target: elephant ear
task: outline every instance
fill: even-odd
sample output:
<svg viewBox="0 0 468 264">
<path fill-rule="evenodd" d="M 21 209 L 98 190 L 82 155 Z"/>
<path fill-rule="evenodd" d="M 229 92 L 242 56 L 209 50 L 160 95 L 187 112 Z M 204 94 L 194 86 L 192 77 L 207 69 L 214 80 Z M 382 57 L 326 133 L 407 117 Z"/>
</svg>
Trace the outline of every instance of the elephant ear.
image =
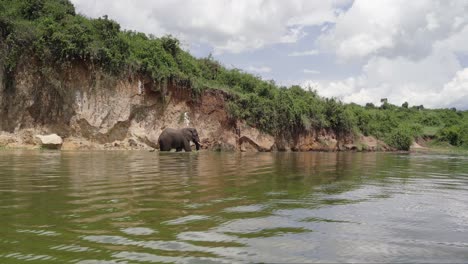
<svg viewBox="0 0 468 264">
<path fill-rule="evenodd" d="M 184 137 L 185 138 L 190 141 L 192 138 L 192 132 L 190 128 L 184 128 L 183 130 L 182 128 L 182 133 Z"/>
<path fill-rule="evenodd" d="M 197 136 L 198 134 L 195 128 L 189 128 L 190 131 L 192 136 Z"/>
</svg>

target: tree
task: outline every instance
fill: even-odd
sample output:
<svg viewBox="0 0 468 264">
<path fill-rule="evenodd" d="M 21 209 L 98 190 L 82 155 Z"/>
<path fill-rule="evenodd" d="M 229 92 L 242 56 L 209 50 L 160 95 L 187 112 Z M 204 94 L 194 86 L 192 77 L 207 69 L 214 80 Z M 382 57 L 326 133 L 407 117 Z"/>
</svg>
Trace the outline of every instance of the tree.
<svg viewBox="0 0 468 264">
<path fill-rule="evenodd" d="M 26 0 L 28 1 L 24 1 L 23 7 L 21 9 L 21 13 L 23 17 L 27 19 L 32 20 L 39 18 L 41 16 L 41 12 L 44 6 L 44 0 Z"/>
<path fill-rule="evenodd" d="M 168 35 L 161 38 L 163 48 L 168 52 L 174 57 L 176 56 L 179 51 L 179 47 L 180 43 L 178 39 L 174 38 L 172 35 Z"/>
<path fill-rule="evenodd" d="M 382 109 L 389 109 L 390 103 L 389 105 L 388 100 L 387 98 L 383 98 L 379 101 L 383 104 L 379 107 Z"/>
<path fill-rule="evenodd" d="M 371 109 L 375 108 L 375 105 L 373 103 L 369 102 L 370 103 L 366 103 L 365 108 L 370 108 Z"/>
<path fill-rule="evenodd" d="M 402 107 L 407 109 L 409 105 L 408 106 L 408 102 L 404 102 L 402 105 Z"/>
</svg>

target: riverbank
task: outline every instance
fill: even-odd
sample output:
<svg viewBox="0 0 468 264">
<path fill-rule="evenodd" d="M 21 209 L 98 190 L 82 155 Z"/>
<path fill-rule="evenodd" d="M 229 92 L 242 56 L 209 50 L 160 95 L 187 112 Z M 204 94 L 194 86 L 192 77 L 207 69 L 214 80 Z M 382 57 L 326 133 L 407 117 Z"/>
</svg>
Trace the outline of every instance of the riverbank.
<svg viewBox="0 0 468 264">
<path fill-rule="evenodd" d="M 274 139 L 253 129 L 251 129 L 240 137 L 226 138 L 221 139 L 217 142 L 210 141 L 208 138 L 200 137 L 202 144 L 202 150 L 215 151 L 261 152 L 288 151 L 300 151 L 298 152 L 313 151 L 329 152 L 338 151 L 392 151 L 394 150 L 375 138 L 361 136 L 357 144 L 351 142 L 347 144 L 341 145 L 335 139 L 325 136 L 319 136 L 319 142 L 313 137 L 303 137 L 300 142 L 296 147 L 278 148 Z M 155 142 L 139 137 L 131 137 L 106 143 L 101 143 L 84 138 L 76 137 L 68 137 L 63 139 L 63 143 L 56 148 L 63 150 L 153 150 L 158 147 Z M 33 129 L 25 129 L 16 133 L 0 132 L 0 149 L 38 149 L 45 148 L 38 136 L 40 132 Z"/>
<path fill-rule="evenodd" d="M 246 134 L 241 137 L 237 136 L 230 141 L 234 141 L 234 145 L 229 145 L 229 139 L 228 142 L 219 141 L 217 146 L 204 137 L 200 140 L 206 144 L 202 145 L 202 150 L 215 151 L 262 152 L 286 151 L 303 152 L 307 151 L 318 152 L 332 152 L 337 151 L 360 152 L 402 152 L 389 147 L 383 142 L 371 137 L 360 136 L 355 142 L 344 145 L 337 145 L 337 141 L 326 137 L 318 137 L 322 145 L 299 145 L 299 148 L 276 149 L 273 139 L 250 128 Z M 63 138 L 63 143 L 57 148 L 60 150 L 70 151 L 77 150 L 141 150 L 154 151 L 157 147 L 156 143 L 136 137 L 132 137 L 105 143 L 101 143 L 84 138 L 76 137 L 71 137 Z M 41 131 L 32 129 L 24 129 L 16 133 L 0 132 L 0 150 L 16 150 L 20 149 L 31 150 L 45 149 L 37 135 L 40 135 Z M 436 153 L 445 154 L 455 154 L 468 155 L 468 149 L 433 141 L 423 141 L 420 140 L 413 142 L 408 152 L 415 153 L 425 153 L 432 154 Z M 262 148 L 260 144 L 266 146 L 273 144 L 270 148 L 264 147 Z M 315 141 L 312 138 L 308 138 L 309 141 Z M 302 143 L 307 141 L 303 138 Z M 195 150 L 195 145 L 191 147 Z M 250 139 L 253 138 L 258 141 Z"/>
<path fill-rule="evenodd" d="M 456 147 L 444 142 L 429 141 L 424 144 L 424 146 L 418 147 L 413 147 L 412 145 L 411 151 L 418 153 L 427 153 L 431 154 L 435 153 L 440 154 L 451 154 L 464 155 L 468 155 L 468 148 L 464 147 Z"/>
<path fill-rule="evenodd" d="M 228 151 L 355 151 L 409 150 L 413 139 L 430 137 L 455 146 L 468 146 L 468 112 L 455 109 L 426 109 L 423 105 L 411 106 L 406 102 L 399 107 L 382 98 L 380 107 L 369 101 L 365 106 L 346 104 L 334 98 L 324 98 L 311 88 L 297 85 L 285 87 L 235 68 L 225 67 L 211 56 L 204 58 L 194 57 L 182 48 L 179 41 L 171 36 L 155 37 L 136 32 L 121 30 L 119 24 L 105 16 L 97 19 L 90 19 L 76 14 L 72 2 L 51 0 L 45 5 L 37 5 L 33 2 L 13 3 L 0 10 L 0 23 L 4 29 L 0 35 L 0 131 L 4 132 L 2 147 L 36 147 L 35 135 L 57 134 L 63 140 L 62 149 L 139 149 L 154 148 L 159 134 L 166 128 L 193 127 L 197 129 L 204 148 L 209 150 Z M 37 10 L 32 14 L 25 16 L 24 10 Z"/>
<path fill-rule="evenodd" d="M 22 60 L 17 66 L 13 81 L 15 84 L 13 92 L 0 92 L 0 100 L 2 104 L 0 128 L 0 147 L 19 148 L 40 148 L 35 135 L 58 134 L 63 140 L 62 149 L 154 149 L 160 133 L 166 128 L 180 128 L 188 126 L 197 128 L 203 149 L 218 151 L 234 151 L 253 152 L 276 151 L 380 151 L 393 150 L 383 142 L 372 137 L 356 136 L 349 133 L 338 133 L 332 129 L 312 129 L 286 133 L 274 136 L 248 124 L 245 120 L 233 117 L 228 108 L 233 95 L 220 89 L 206 89 L 194 96 L 191 89 L 176 82 L 168 82 L 165 86 L 144 75 L 134 74 L 111 76 L 101 71 L 90 69 L 86 64 L 80 63 L 73 64 L 58 76 L 60 87 L 55 87 L 46 82 L 37 81 L 44 78 L 43 74 L 37 71 L 38 66 L 30 61 Z"/>
<path fill-rule="evenodd" d="M 361 136 L 358 144 L 348 144 L 340 149 L 336 148 L 321 148 L 305 150 L 303 149 L 287 149 L 283 150 L 273 149 L 267 149 L 261 150 L 255 147 L 256 142 L 249 142 L 244 138 L 242 144 L 238 146 L 238 137 L 236 143 L 237 145 L 230 148 L 221 149 L 220 147 L 214 148 L 214 145 L 203 145 L 201 150 L 206 151 L 269 152 L 276 151 L 297 151 L 302 152 L 306 151 L 317 152 L 332 152 L 336 151 L 359 152 L 402 152 L 428 154 L 445 154 L 468 155 L 468 149 L 464 148 L 451 146 L 452 145 L 431 141 L 424 141 L 426 142 L 417 141 L 412 144 L 409 151 L 401 151 L 393 149 L 387 146 L 383 142 L 379 141 L 372 137 L 365 137 Z M 156 144 L 149 142 L 143 142 L 137 138 L 130 138 L 123 140 L 102 144 L 88 140 L 84 138 L 70 137 L 63 139 L 63 143 L 58 150 L 70 151 L 79 150 L 83 151 L 90 150 L 135 150 L 158 151 Z M 5 132 L 0 132 L 0 150 L 37 150 L 44 149 L 39 139 L 35 137 L 34 130 L 23 130 L 16 134 Z M 203 143 L 209 140 L 202 139 Z M 191 146 L 194 150 L 196 146 Z"/>
</svg>

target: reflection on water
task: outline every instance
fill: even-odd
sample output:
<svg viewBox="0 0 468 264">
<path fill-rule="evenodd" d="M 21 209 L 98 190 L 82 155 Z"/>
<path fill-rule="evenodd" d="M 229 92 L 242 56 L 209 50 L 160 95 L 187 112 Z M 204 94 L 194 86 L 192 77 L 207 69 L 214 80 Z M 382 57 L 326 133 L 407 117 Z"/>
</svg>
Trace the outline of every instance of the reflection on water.
<svg viewBox="0 0 468 264">
<path fill-rule="evenodd" d="M 459 156 L 410 154 L 361 153 L 209 153 L 89 152 L 1 151 L 0 156 L 0 263 L 34 262 L 53 263 L 184 263 L 285 262 L 294 263 L 317 262 L 468 262 L 468 157 Z"/>
</svg>

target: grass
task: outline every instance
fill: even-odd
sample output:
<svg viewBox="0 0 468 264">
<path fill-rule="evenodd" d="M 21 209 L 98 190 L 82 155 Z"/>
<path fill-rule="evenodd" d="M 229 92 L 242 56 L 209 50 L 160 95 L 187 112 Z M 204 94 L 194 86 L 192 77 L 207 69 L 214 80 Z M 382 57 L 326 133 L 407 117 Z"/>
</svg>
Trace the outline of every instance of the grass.
<svg viewBox="0 0 468 264">
<path fill-rule="evenodd" d="M 423 126 L 422 132 L 423 136 L 432 136 L 430 137 L 436 136 L 437 132 L 443 127 L 437 126 L 425 126 L 424 128 Z"/>
<path fill-rule="evenodd" d="M 437 154 L 435 153 L 444 154 L 451 154 L 468 155 L 468 147 L 464 147 L 464 146 L 460 147 L 454 146 L 446 142 L 442 142 L 435 140 L 426 143 L 427 148 L 414 150 L 414 152 L 419 153 L 432 153 Z"/>
</svg>

